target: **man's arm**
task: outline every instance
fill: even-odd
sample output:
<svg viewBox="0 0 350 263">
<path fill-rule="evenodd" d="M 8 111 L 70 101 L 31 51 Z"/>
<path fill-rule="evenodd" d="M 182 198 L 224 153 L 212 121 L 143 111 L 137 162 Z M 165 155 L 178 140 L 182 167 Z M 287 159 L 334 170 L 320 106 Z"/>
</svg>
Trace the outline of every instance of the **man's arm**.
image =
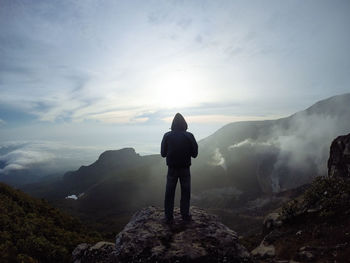
<svg viewBox="0 0 350 263">
<path fill-rule="evenodd" d="M 194 158 L 196 158 L 198 154 L 198 145 L 195 138 L 193 134 L 191 134 L 192 147 L 192 151 L 191 156 Z"/>
<path fill-rule="evenodd" d="M 164 134 L 161 144 L 161 155 L 162 157 L 166 157 L 167 155 L 167 147 L 166 134 Z"/>
</svg>

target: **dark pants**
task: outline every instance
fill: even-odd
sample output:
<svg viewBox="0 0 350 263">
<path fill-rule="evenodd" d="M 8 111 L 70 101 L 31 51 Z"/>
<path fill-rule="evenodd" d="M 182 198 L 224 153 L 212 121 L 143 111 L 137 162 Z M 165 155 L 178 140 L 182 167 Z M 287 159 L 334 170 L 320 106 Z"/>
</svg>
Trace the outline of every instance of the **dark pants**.
<svg viewBox="0 0 350 263">
<path fill-rule="evenodd" d="M 189 216 L 190 198 L 191 187 L 190 168 L 170 168 L 169 166 L 168 170 L 166 188 L 164 205 L 165 211 L 165 216 L 168 220 L 173 218 L 174 202 L 175 192 L 178 179 L 180 180 L 181 189 L 181 193 L 180 210 L 182 217 L 185 218 Z"/>
</svg>

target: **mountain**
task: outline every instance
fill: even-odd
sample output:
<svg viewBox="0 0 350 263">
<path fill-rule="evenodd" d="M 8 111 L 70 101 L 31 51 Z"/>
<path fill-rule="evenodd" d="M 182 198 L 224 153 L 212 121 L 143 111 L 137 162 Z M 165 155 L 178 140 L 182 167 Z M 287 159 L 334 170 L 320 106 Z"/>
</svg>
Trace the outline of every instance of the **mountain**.
<svg viewBox="0 0 350 263">
<path fill-rule="evenodd" d="M 46 201 L 33 198 L 28 195 L 5 184 L 0 183 L 0 248 L 1 252 L 0 257 L 0 262 L 70 262 L 70 255 L 75 246 L 82 242 L 93 242 L 101 238 L 99 234 L 94 233 L 83 226 L 79 220 L 51 206 Z"/>
<path fill-rule="evenodd" d="M 48 199 L 59 207 L 91 224 L 97 230 L 103 231 L 108 229 L 108 233 L 119 232 L 136 210 L 150 204 L 161 205 L 164 192 L 166 168 L 159 155 L 140 156 L 133 148 L 125 148 L 120 150 L 106 151 L 99 156 L 98 160 L 88 166 L 82 166 L 76 171 L 67 172 L 62 178 L 58 179 L 54 182 L 49 182 L 29 185 L 24 189 L 35 196 Z"/>
<path fill-rule="evenodd" d="M 241 233 L 253 230 L 262 221 L 261 216 L 267 211 L 278 205 L 287 198 L 289 190 L 310 182 L 317 176 L 326 174 L 326 161 L 331 141 L 336 135 L 350 132 L 350 94 L 343 94 L 318 102 L 307 109 L 294 114 L 288 117 L 275 120 L 238 122 L 226 125 L 213 134 L 199 142 L 199 157 L 193 160 L 192 171 L 192 204 L 206 208 L 223 217 L 223 222 Z M 103 152 L 94 164 L 80 167 L 77 171 L 67 172 L 62 178 L 52 182 L 28 186 L 24 189 L 35 196 L 47 198 L 56 204 L 85 220 L 92 220 L 99 230 L 105 230 L 107 225 L 116 232 L 120 231 L 135 211 L 147 205 L 162 205 L 164 196 L 166 171 L 165 160 L 158 155 L 140 156 L 131 147 L 119 150 Z"/>
<path fill-rule="evenodd" d="M 229 186 L 245 193 L 250 193 L 255 196 L 277 192 L 286 189 L 290 189 L 311 181 L 316 176 L 326 174 L 326 162 L 329 146 L 333 138 L 340 134 L 348 133 L 350 129 L 350 94 L 344 94 L 320 101 L 303 111 L 294 114 L 288 117 L 275 120 L 241 122 L 231 123 L 223 127 L 213 134 L 200 142 L 200 155 L 194 163 L 192 170 L 193 178 L 193 186 L 198 192 L 214 187 L 221 188 Z"/>
</svg>

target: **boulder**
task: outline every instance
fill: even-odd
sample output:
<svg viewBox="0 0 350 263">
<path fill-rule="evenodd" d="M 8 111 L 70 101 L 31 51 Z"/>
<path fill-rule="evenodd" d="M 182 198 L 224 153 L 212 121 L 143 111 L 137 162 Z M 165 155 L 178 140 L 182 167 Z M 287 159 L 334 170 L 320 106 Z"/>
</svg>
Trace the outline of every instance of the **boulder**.
<svg viewBox="0 0 350 263">
<path fill-rule="evenodd" d="M 94 263 L 101 262 L 105 263 L 114 262 L 113 255 L 114 250 L 115 252 L 115 244 L 110 242 L 107 242 L 101 241 L 93 245 L 84 243 L 83 243 L 77 246 L 72 253 L 72 258 L 74 263 Z"/>
<path fill-rule="evenodd" d="M 259 258 L 264 258 L 273 257 L 277 254 L 276 253 L 274 245 L 266 243 L 267 242 L 262 241 L 259 246 L 254 249 L 251 253 L 254 257 Z"/>
<path fill-rule="evenodd" d="M 232 262 L 252 262 L 250 254 L 239 242 L 237 235 L 235 232 L 220 222 L 216 216 L 208 214 L 203 210 L 195 207 L 191 207 L 192 220 L 189 222 L 182 221 L 179 209 L 175 207 L 173 224 L 166 224 L 164 220 L 164 211 L 156 207 L 147 207 L 136 213 L 125 227 L 116 237 L 116 242 L 114 247 L 109 243 L 102 245 L 98 243 L 93 246 L 86 244 L 79 245 L 73 252 L 74 262 L 78 263 L 91 262 L 155 262 Z M 99 249 L 108 250 L 108 256 L 103 252 L 97 253 Z M 93 261 L 91 250 L 96 256 L 95 261 Z"/>
<path fill-rule="evenodd" d="M 216 216 L 208 214 L 203 210 L 195 207 L 191 207 L 192 221 L 188 223 L 182 221 L 179 209 L 175 207 L 174 216 L 174 224 L 168 225 L 163 222 L 164 211 L 156 207 L 148 207 L 135 214 L 124 230 L 117 235 L 116 240 L 116 251 L 115 256 L 118 262 L 220 262 L 250 262 L 250 253 L 240 244 L 236 233 L 220 222 Z"/>
<path fill-rule="evenodd" d="M 263 231 L 264 233 L 268 233 L 272 230 L 281 226 L 282 226 L 282 219 L 279 213 L 275 212 L 273 212 L 269 214 L 264 218 L 263 227 Z"/>
<path fill-rule="evenodd" d="M 330 156 L 328 162 L 328 175 L 331 176 L 336 176 L 346 178 L 350 178 L 350 134 L 347 135 L 341 136 L 340 136 L 335 139 L 332 143 L 330 149 Z"/>
</svg>

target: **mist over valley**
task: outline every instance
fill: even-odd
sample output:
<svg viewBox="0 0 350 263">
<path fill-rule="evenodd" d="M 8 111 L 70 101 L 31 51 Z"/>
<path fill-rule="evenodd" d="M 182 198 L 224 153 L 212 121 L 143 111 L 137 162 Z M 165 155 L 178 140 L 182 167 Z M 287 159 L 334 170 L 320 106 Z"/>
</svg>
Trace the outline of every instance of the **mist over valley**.
<svg viewBox="0 0 350 263">
<path fill-rule="evenodd" d="M 274 120 L 237 122 L 226 125 L 213 134 L 199 142 L 199 157 L 193 160 L 191 171 L 192 177 L 192 204 L 210 209 L 219 214 L 228 217 L 226 223 L 232 224 L 232 217 L 239 211 L 245 213 L 257 212 L 262 213 L 271 206 L 276 206 L 286 200 L 280 193 L 310 183 L 316 176 L 326 176 L 330 142 L 340 134 L 346 134 L 350 129 L 349 119 L 350 115 L 350 93 L 332 97 L 318 102 L 305 110 L 285 118 Z M 123 225 L 135 211 L 148 205 L 162 206 L 164 195 L 167 166 L 159 154 L 141 156 L 132 148 L 124 148 L 119 150 L 109 150 L 102 153 L 96 161 L 89 165 L 85 165 L 74 171 L 66 172 L 63 176 L 39 183 L 25 185 L 23 189 L 35 196 L 47 199 L 83 218 L 97 222 L 102 225 L 114 225 L 116 231 L 120 230 Z M 252 224 L 248 219 L 247 224 Z"/>
</svg>

